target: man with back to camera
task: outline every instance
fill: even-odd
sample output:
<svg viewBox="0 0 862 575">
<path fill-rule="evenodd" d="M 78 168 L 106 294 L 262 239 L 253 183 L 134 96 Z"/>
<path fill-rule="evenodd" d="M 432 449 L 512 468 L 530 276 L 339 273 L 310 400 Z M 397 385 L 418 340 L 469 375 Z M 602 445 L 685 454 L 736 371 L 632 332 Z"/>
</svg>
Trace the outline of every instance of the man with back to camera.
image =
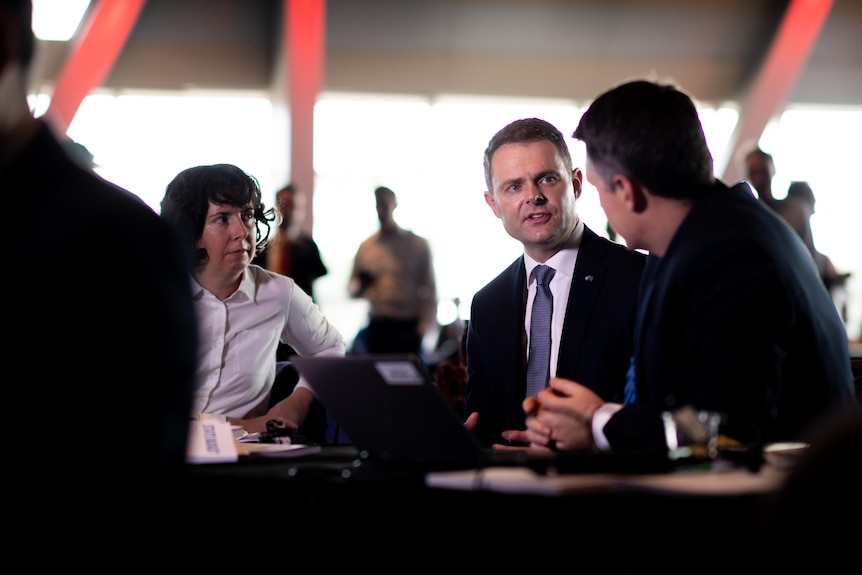
<svg viewBox="0 0 862 575">
<path fill-rule="evenodd" d="M 569 149 L 559 129 L 542 119 L 530 118 L 514 121 L 495 134 L 483 155 L 486 184 L 485 200 L 510 236 L 523 243 L 524 254 L 474 296 L 467 336 L 466 426 L 486 445 L 523 445 L 524 415 L 521 404 L 527 394 L 528 355 L 532 305 L 536 292 L 536 279 L 533 272 L 538 264 L 546 264 L 555 270 L 549 285 L 552 295 L 550 364 L 542 367 L 547 374 L 578 379 L 604 399 L 620 399 L 632 349 L 631 335 L 638 286 L 646 257 L 597 235 L 578 216 L 576 203 L 581 194 L 582 170 L 573 167 Z"/>
<path fill-rule="evenodd" d="M 722 434 L 747 446 L 779 441 L 805 440 L 822 420 L 841 408 L 856 408 L 846 332 L 803 242 L 781 218 L 754 196 L 745 181 L 730 188 L 714 177 L 712 160 L 693 100 L 673 86 L 641 80 L 622 84 L 598 97 L 584 114 L 573 136 L 587 144 L 587 179 L 597 188 L 602 206 L 612 226 L 625 238 L 629 248 L 649 251 L 634 337 L 634 389 L 637 395 L 625 405 L 608 401 L 575 380 L 553 378 L 548 389 L 524 401 L 528 439 L 535 446 L 549 446 L 553 440 L 557 449 L 667 450 L 660 412 L 687 407 L 718 412 L 724 415 Z"/>
</svg>

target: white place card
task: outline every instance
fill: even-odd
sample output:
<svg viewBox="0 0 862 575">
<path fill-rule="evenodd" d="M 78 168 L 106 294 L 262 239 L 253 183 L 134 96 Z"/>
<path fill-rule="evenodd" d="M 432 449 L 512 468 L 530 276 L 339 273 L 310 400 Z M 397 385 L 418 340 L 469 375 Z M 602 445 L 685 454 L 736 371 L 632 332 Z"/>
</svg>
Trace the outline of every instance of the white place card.
<svg viewBox="0 0 862 575">
<path fill-rule="evenodd" d="M 189 463 L 211 463 L 234 462 L 238 460 L 238 453 L 231 425 L 226 422 L 221 422 L 214 418 L 191 419 L 187 448 L 187 454 L 186 458 Z"/>
</svg>

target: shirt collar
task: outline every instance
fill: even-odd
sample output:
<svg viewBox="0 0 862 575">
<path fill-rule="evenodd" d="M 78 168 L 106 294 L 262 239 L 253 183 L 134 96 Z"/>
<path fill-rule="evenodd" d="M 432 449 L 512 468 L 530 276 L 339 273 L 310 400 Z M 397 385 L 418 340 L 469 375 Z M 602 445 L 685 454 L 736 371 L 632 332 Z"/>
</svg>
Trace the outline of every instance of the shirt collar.
<svg viewBox="0 0 862 575">
<path fill-rule="evenodd" d="M 569 275 L 574 269 L 580 244 L 583 236 L 585 224 L 579 219 L 578 223 L 569 238 L 561 249 L 543 264 L 555 269 L 557 273 L 562 273 Z M 540 264 L 525 253 L 524 258 L 528 286 L 530 283 L 533 270 L 536 266 Z"/>
<path fill-rule="evenodd" d="M 248 266 L 243 273 L 243 277 L 237 291 L 227 298 L 228 300 L 236 298 L 240 294 L 246 299 L 250 301 L 254 301 L 255 291 L 255 283 Z M 193 300 L 198 300 L 203 296 L 204 292 L 211 293 L 197 282 L 193 275 L 190 275 L 190 279 L 192 295 Z"/>
</svg>

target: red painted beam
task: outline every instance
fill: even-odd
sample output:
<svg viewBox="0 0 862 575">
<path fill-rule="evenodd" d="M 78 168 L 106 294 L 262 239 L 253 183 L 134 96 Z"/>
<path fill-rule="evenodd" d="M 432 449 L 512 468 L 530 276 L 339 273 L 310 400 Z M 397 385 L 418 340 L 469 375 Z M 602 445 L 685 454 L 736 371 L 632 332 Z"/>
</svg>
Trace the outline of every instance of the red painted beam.
<svg viewBox="0 0 862 575">
<path fill-rule="evenodd" d="M 146 0 L 95 0 L 72 42 L 68 56 L 57 78 L 49 106 L 44 116 L 57 133 L 65 133 L 84 99 L 94 88 L 102 84 L 116 61 L 133 27 Z"/>
<path fill-rule="evenodd" d="M 314 185 L 313 148 L 314 120 L 314 107 L 319 95 L 324 67 L 325 33 L 325 0 L 284 0 L 284 18 L 283 27 L 286 37 L 283 43 L 284 57 L 287 68 L 284 75 L 287 87 L 290 121 L 290 179 L 306 192 L 309 201 L 305 202 L 305 215 L 302 227 L 309 233 L 313 225 L 312 200 Z"/>
<path fill-rule="evenodd" d="M 832 5 L 832 0 L 792 0 L 786 11 L 772 44 L 741 108 L 737 125 L 728 144 L 727 163 L 722 178 L 727 184 L 732 184 L 744 178 L 741 154 L 758 141 L 770 120 L 781 113 L 816 41 Z"/>
</svg>

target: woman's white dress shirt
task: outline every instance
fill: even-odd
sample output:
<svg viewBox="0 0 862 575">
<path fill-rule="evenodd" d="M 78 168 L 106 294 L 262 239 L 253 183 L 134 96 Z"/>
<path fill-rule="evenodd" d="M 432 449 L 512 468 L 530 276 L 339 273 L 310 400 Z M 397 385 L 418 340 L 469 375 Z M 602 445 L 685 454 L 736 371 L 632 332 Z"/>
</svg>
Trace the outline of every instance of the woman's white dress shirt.
<svg viewBox="0 0 862 575">
<path fill-rule="evenodd" d="M 300 356 L 331 355 L 345 355 L 346 344 L 342 335 L 326 318 L 307 294 L 297 287 L 291 278 L 268 271 L 256 265 L 249 265 L 236 292 L 222 302 L 192 278 L 192 291 L 199 333 L 196 382 L 193 412 L 240 417 L 264 414 L 276 373 L 276 348 L 279 341 L 289 344 Z M 301 377 L 297 387 L 309 387 Z"/>
</svg>

